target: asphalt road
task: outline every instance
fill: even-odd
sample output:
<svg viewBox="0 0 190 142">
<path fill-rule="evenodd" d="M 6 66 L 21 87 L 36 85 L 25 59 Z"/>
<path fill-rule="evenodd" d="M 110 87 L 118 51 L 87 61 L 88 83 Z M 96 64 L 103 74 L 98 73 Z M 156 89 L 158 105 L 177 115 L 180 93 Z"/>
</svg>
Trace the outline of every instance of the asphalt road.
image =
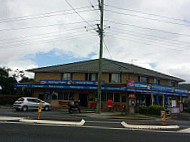
<svg viewBox="0 0 190 142">
<path fill-rule="evenodd" d="M 185 142 L 189 142 L 190 136 L 189 134 L 167 133 L 161 133 L 155 132 L 157 133 L 142 131 L 120 130 L 98 129 L 94 128 L 78 127 L 70 127 L 66 126 L 62 127 L 56 126 L 45 126 L 35 125 L 15 124 L 0 124 L 0 141 L 3 142 L 43 142 L 41 141 L 50 142 L 64 142 L 95 142 L 99 141 L 112 142 L 120 142 L 124 141 L 133 142 L 178 142 L 180 141 Z"/>
<path fill-rule="evenodd" d="M 32 141 L 39 142 L 44 142 L 42 141 L 51 142 L 68 142 L 66 141 L 73 142 L 92 142 L 96 141 L 115 142 L 120 142 L 124 141 L 133 142 L 178 142 L 180 141 L 185 142 L 189 142 L 190 138 L 190 133 L 168 132 L 157 131 L 135 130 L 130 130 L 122 127 L 120 123 L 123 119 L 116 119 L 94 118 L 81 116 L 71 115 L 66 112 L 62 111 L 50 111 L 48 112 L 43 112 L 42 117 L 47 118 L 47 117 L 52 118 L 73 118 L 80 119 L 82 118 L 86 120 L 85 125 L 81 127 L 65 126 L 42 125 L 36 124 L 28 124 L 17 122 L 0 122 L 0 142 L 34 142 Z M 37 112 L 29 111 L 31 112 L 18 112 L 12 109 L 0 109 L 0 116 L 24 117 L 37 118 Z M 190 128 L 190 121 L 170 121 L 170 123 L 177 123 L 185 128 Z M 127 120 L 130 121 L 135 121 L 133 120 Z"/>
</svg>

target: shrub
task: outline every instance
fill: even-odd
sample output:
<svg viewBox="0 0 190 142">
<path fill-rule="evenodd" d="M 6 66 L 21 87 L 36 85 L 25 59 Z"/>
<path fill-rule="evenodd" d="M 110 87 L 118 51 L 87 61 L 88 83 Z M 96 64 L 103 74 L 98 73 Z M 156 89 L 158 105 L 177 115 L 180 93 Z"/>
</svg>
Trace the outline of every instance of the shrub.
<svg viewBox="0 0 190 142">
<path fill-rule="evenodd" d="M 160 115 L 161 111 L 164 111 L 165 110 L 163 106 L 155 105 L 150 105 L 152 106 L 148 106 L 147 109 L 147 114 L 158 115 Z"/>
<path fill-rule="evenodd" d="M 138 112 L 142 114 L 145 114 L 147 111 L 147 106 L 143 105 L 142 105 L 138 107 Z"/>
</svg>

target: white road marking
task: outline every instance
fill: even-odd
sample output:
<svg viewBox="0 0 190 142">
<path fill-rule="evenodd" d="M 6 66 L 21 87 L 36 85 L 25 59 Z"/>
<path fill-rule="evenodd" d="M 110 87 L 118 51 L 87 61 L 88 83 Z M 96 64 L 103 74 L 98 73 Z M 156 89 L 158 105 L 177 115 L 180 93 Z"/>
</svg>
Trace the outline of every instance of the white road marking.
<svg viewBox="0 0 190 142">
<path fill-rule="evenodd" d="M 86 121 L 87 124 L 87 122 L 94 123 L 107 123 L 116 124 L 120 124 L 122 122 L 118 122 L 108 121 Z"/>
<path fill-rule="evenodd" d="M 179 130 L 178 132 L 183 133 L 190 133 L 190 128 L 186 128 L 188 129 Z"/>
</svg>

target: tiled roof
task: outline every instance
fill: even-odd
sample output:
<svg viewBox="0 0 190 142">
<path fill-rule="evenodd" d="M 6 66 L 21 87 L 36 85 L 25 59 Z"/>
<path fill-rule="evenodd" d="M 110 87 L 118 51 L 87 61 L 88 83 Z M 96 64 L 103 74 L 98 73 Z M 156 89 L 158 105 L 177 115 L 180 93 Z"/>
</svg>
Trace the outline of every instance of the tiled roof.
<svg viewBox="0 0 190 142">
<path fill-rule="evenodd" d="M 171 76 L 155 71 L 147 69 L 134 65 L 122 62 L 120 62 L 104 58 L 102 60 L 102 72 L 119 73 L 121 72 L 126 73 L 131 73 L 143 75 L 147 76 L 151 76 L 159 78 L 173 80 L 181 82 L 185 81 L 184 80 L 176 77 Z M 35 72 L 62 72 L 60 73 L 67 72 L 86 72 L 84 73 L 90 72 L 88 73 L 98 72 L 98 66 L 99 60 L 97 59 L 93 59 L 95 60 L 90 60 L 77 62 L 66 64 L 51 66 L 44 67 L 40 68 L 30 69 L 26 71 Z"/>
</svg>

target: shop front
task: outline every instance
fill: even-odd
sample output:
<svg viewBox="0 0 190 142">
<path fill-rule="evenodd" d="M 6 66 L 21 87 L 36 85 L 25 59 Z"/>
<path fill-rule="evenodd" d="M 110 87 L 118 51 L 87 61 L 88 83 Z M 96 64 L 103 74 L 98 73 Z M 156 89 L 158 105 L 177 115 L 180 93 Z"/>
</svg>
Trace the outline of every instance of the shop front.
<svg viewBox="0 0 190 142">
<path fill-rule="evenodd" d="M 159 85 L 142 83 L 130 81 L 127 82 L 126 86 L 116 87 L 105 85 L 102 80 L 102 84 L 101 105 L 102 111 L 108 111 L 108 100 L 113 101 L 111 110 L 116 111 L 120 111 L 123 105 L 125 105 L 129 113 L 133 113 L 137 110 L 138 106 L 143 105 L 149 106 L 150 105 L 160 105 L 165 107 L 166 105 L 170 107 L 178 107 L 183 101 L 183 97 L 189 97 L 188 90 L 177 88 Z M 96 109 L 97 95 L 97 81 L 83 81 L 61 80 L 63 81 L 57 80 L 40 80 L 40 83 L 28 84 L 16 84 L 15 87 L 19 87 L 34 88 L 34 96 L 47 101 L 51 103 L 54 108 L 67 108 L 68 103 L 75 101 L 80 101 L 80 108 L 92 109 Z"/>
</svg>

